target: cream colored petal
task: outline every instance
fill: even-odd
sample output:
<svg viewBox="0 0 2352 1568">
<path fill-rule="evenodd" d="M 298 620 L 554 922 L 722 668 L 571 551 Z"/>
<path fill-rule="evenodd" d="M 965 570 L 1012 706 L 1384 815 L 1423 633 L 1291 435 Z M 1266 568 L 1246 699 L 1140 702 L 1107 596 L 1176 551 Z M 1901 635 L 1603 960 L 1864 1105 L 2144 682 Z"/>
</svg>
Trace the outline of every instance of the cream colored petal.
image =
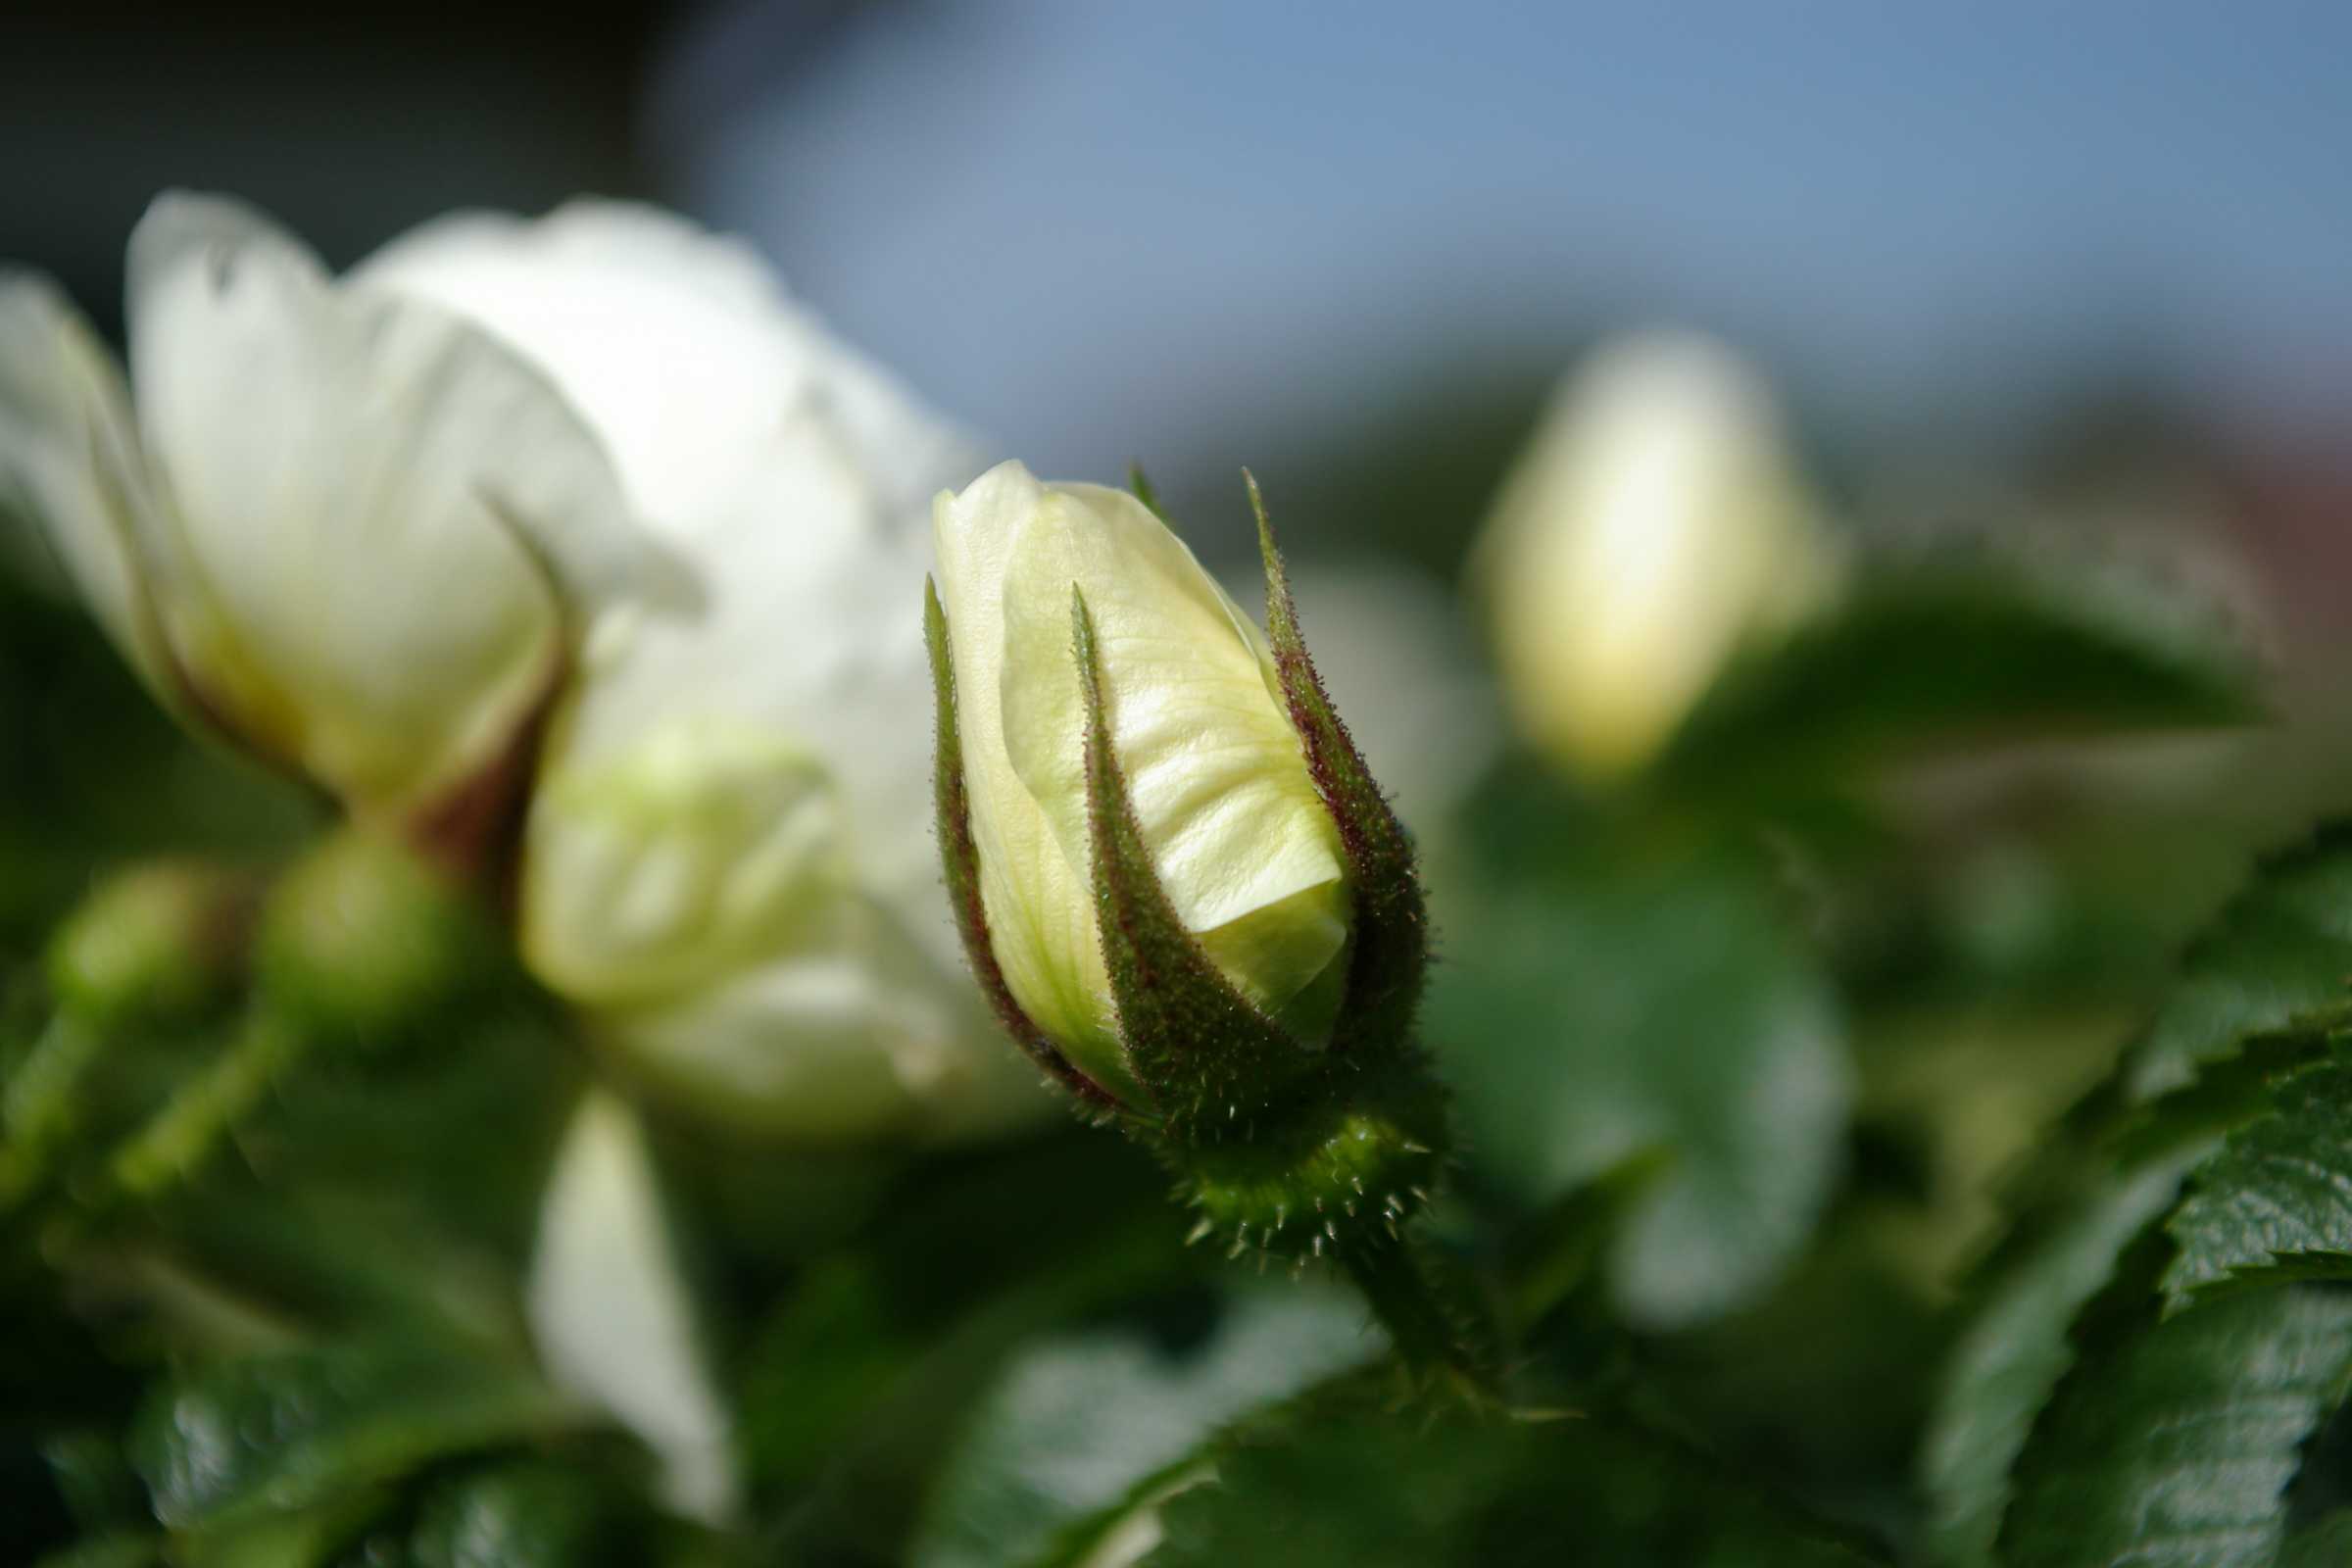
<svg viewBox="0 0 2352 1568">
<path fill-rule="evenodd" d="M 587 863 L 616 864 L 626 840 L 610 812 L 581 816 L 564 808 L 584 788 L 613 797 L 588 780 L 640 773 L 642 760 L 690 736 L 703 760 L 664 763 L 673 782 L 629 817 L 644 845 L 697 843 L 715 868 L 733 853 L 709 839 L 711 824 L 662 818 L 694 805 L 693 769 L 707 766 L 729 776 L 723 790 L 760 789 L 758 756 L 771 758 L 778 788 L 817 770 L 826 776 L 829 833 L 841 880 L 891 903 L 944 963 L 956 953 L 930 836 L 928 676 L 919 624 L 910 624 L 905 604 L 919 590 L 923 562 L 913 551 L 881 549 L 867 528 L 879 507 L 825 419 L 807 414 L 770 438 L 774 466 L 764 508 L 709 524 L 684 546 L 710 588 L 706 613 L 692 620 L 611 616 L 586 647 L 575 690 L 544 753 L 541 800 L 534 816 L 524 878 L 525 932 L 547 934 L 555 921 L 572 929 L 561 943 L 528 942 L 550 982 L 569 991 L 584 972 L 561 955 L 664 942 L 649 928 L 591 940 L 591 930 L 622 911 L 583 893 L 575 874 Z M 721 874 L 739 887 L 705 911 L 722 921 L 703 934 L 730 956 L 762 961 L 785 953 L 805 891 L 774 881 L 758 897 L 732 868 Z"/>
<path fill-rule="evenodd" d="M 154 503 L 121 373 L 86 322 L 51 282 L 31 273 L 0 272 L 0 510 L 17 510 L 39 528 L 92 613 L 151 691 L 180 717 L 189 716 L 137 551 L 137 540 L 151 528 Z"/>
<path fill-rule="evenodd" d="M 634 1073 L 703 1115 L 768 1137 L 812 1144 L 853 1142 L 901 1131 L 911 1121 L 915 1106 L 893 1058 L 894 999 L 860 950 L 795 954 L 724 983 L 642 1006 L 602 1009 L 592 1019 L 597 1036 Z"/>
<path fill-rule="evenodd" d="M 709 712 L 693 712 L 691 696 L 680 695 L 681 715 L 639 736 L 630 750 L 600 764 L 559 769 L 544 777 L 531 803 L 525 838 L 520 942 L 534 972 L 553 989 L 576 1002 L 612 1004 L 713 983 L 822 932 L 849 884 L 838 797 L 823 762 L 784 735 Z"/>
<path fill-rule="evenodd" d="M 603 592 L 580 576 L 637 580 L 640 544 L 599 444 L 541 376 L 484 336 L 433 308 L 328 283 L 314 257 L 252 214 L 225 202 L 172 196 L 157 202 L 132 238 L 130 265 L 131 350 L 140 426 L 165 481 L 176 537 L 148 553 L 178 556 L 185 582 L 165 606 L 173 645 L 208 696 L 247 733 L 367 810 L 414 808 L 495 757 L 541 696 L 561 655 L 565 613 L 548 574 L 587 595 Z"/>
<path fill-rule="evenodd" d="M 1295 731 L 1271 689 L 1267 656 L 1256 630 L 1170 530 L 1130 495 L 1097 486 L 1055 485 L 1016 523 L 1005 569 L 1004 662 L 1001 682 L 1005 746 L 1012 766 L 1043 812 L 1069 866 L 1083 867 L 1089 856 L 1081 691 L 1070 649 L 1070 589 L 1082 590 L 1096 626 L 1117 755 L 1162 884 L 1187 929 L 1206 933 L 1279 906 L 1280 917 L 1255 923 L 1254 941 L 1220 952 L 1221 968 L 1257 1002 L 1279 1010 L 1327 968 L 1346 941 L 1348 902 L 1335 828 L 1313 786 Z"/>
<path fill-rule="evenodd" d="M 805 413 L 827 417 L 848 441 L 854 463 L 884 503 L 883 525 L 897 533 L 921 517 L 937 488 L 966 482 L 982 466 L 970 442 L 920 406 L 885 372 L 840 343 L 789 297 L 750 246 L 652 207 L 583 199 L 535 220 L 480 212 L 444 217 L 394 242 L 356 271 L 364 281 L 435 301 L 484 325 L 544 368 L 585 413 L 612 450 L 633 497 L 672 533 L 692 533 L 733 511 L 782 430 Z"/>
<path fill-rule="evenodd" d="M 878 905 L 846 905 L 828 943 L 810 943 L 724 982 L 680 993 L 667 1001 L 594 1010 L 589 1020 L 599 1042 L 633 1075 L 702 1115 L 775 1141 L 808 1146 L 857 1144 L 881 1139 L 950 1144 L 994 1137 L 1064 1114 L 1059 1099 L 1046 1090 L 1037 1071 L 1003 1039 L 962 968 L 937 964 Z"/>
<path fill-rule="evenodd" d="M 1000 694 L 1004 680 L 1006 572 L 1019 520 L 1044 503 L 1045 489 L 1016 462 L 993 468 L 957 495 L 942 494 L 934 504 L 934 543 L 958 696 L 958 720 L 984 906 L 993 952 L 1023 1012 L 1091 1073 L 1130 1095 L 1136 1090 L 1122 1060 L 1087 887 L 1055 839 L 1053 825 L 1015 769 L 1007 746 Z"/>
<path fill-rule="evenodd" d="M 1563 387 L 1497 506 L 1481 566 L 1492 600 L 1505 684 L 1523 727 L 1581 770 L 1599 778 L 1625 773 L 1654 755 L 1744 638 L 1787 618 L 1813 596 L 1825 576 L 1824 551 L 1786 454 L 1775 410 L 1764 385 L 1725 349 L 1701 337 L 1665 335 L 1626 340 L 1604 352 Z"/>
<path fill-rule="evenodd" d="M 725 1524 L 739 1509 L 731 1422 L 707 1366 L 694 1310 L 665 1220 L 652 1156 L 635 1114 L 622 1100 L 594 1090 L 581 1102 L 559 1152 L 543 1205 L 527 1295 L 528 1317 L 542 1360 L 557 1383 L 600 1405 L 641 1438 L 662 1463 L 661 1491 L 669 1506 L 711 1525 Z"/>
</svg>

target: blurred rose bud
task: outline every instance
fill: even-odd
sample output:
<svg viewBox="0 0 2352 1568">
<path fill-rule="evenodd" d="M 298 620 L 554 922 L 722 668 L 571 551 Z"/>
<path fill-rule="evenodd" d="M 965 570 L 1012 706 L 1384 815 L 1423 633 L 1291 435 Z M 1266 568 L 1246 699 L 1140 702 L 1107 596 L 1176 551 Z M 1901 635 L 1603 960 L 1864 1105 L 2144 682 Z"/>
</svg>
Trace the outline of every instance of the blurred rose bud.
<svg viewBox="0 0 2352 1568">
<path fill-rule="evenodd" d="M 250 210 L 224 200 L 167 194 L 133 231 L 128 258 L 129 386 L 82 320 L 44 278 L 0 274 L 0 496 L 37 519 L 91 609 L 150 688 L 173 712 L 317 783 L 358 815 L 428 840 L 476 829 L 513 783 L 530 729 L 564 672 L 566 610 L 657 577 L 597 440 L 543 378 L 490 339 L 438 309 L 368 284 L 331 279 L 312 253 Z"/>
<path fill-rule="evenodd" d="M 216 1008 L 234 991 L 246 963 L 246 942 L 260 895 L 259 882 L 250 872 L 189 860 L 170 860 L 140 866 L 113 875 L 95 887 L 53 935 L 46 950 L 46 973 L 60 1006 L 96 1025 L 185 1022 Z"/>
<path fill-rule="evenodd" d="M 1730 658 L 1751 639 L 1771 636 L 1820 602 L 1836 580 L 1837 563 L 1789 459 L 1768 388 L 1724 347 L 1695 335 L 1656 335 L 1623 340 L 1600 350 L 1557 394 L 1488 521 L 1479 563 L 1506 690 L 1522 732 L 1581 776 L 1601 783 L 1635 772 L 1661 749 Z"/>
<path fill-rule="evenodd" d="M 1092 617 L 1112 744 L 1141 837 L 1175 916 L 1234 989 L 1303 1046 L 1321 1046 L 1331 1030 L 1345 988 L 1352 896 L 1335 822 L 1315 788 L 1267 646 L 1252 623 L 1161 521 L 1134 495 L 1087 484 L 1040 484 L 1020 464 L 1005 464 L 935 506 L 934 530 L 980 900 L 993 959 L 1025 1018 L 1085 1076 L 1126 1104 L 1150 1103 L 1127 1054 L 1099 930 L 1098 887 L 1092 873 L 1084 680 L 1072 651 L 1073 589 Z"/>
<path fill-rule="evenodd" d="M 577 682 L 553 717 L 525 828 L 519 894 L 523 954 L 540 980 L 577 1004 L 633 1075 L 756 1131 L 801 1139 L 980 1133 L 1052 1108 L 998 1044 L 959 965 L 929 839 L 927 678 L 920 632 L 905 609 L 924 566 L 928 497 L 981 466 L 963 442 L 795 307 L 749 250 L 651 209 L 582 201 L 538 221 L 481 214 L 448 217 L 393 244 L 356 272 L 361 283 L 432 300 L 491 331 L 559 385 L 610 450 L 632 507 L 701 578 L 704 613 L 692 618 L 611 612 L 591 627 Z"/>
</svg>

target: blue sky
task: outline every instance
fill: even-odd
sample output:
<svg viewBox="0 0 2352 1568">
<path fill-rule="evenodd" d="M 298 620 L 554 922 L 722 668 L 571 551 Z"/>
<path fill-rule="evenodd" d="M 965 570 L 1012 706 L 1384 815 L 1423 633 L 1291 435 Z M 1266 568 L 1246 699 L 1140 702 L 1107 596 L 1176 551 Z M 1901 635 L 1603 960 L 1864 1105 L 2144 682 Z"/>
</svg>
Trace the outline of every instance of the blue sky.
<svg viewBox="0 0 2352 1568">
<path fill-rule="evenodd" d="M 722 7 L 679 44 L 654 103 L 652 137 L 680 201 L 769 248 L 799 292 L 944 404 L 1059 473 L 1106 475 L 1132 452 L 1266 462 L 1295 434 L 1442 362 L 1534 364 L 1605 321 L 1667 318 L 1707 323 L 1747 344 L 1818 401 L 1866 422 L 1939 399 L 1994 401 L 2090 359 L 2145 353 L 2224 409 L 2352 406 L 2352 6 L 2114 0 L 1541 6 L 1000 0 L 986 5 L 878 5 L 801 69 L 762 79 L 763 48 L 781 14 Z"/>
</svg>

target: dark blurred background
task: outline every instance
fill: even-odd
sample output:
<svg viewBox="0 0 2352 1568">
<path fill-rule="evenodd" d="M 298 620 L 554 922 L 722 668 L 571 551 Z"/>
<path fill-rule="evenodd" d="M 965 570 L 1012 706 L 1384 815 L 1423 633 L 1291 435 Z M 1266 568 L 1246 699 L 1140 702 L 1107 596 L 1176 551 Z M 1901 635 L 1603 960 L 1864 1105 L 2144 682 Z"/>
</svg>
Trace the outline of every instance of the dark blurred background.
<svg viewBox="0 0 2352 1568">
<path fill-rule="evenodd" d="M 2352 10 L 2321 3 L 2081 3 L 1506 6 L 985 3 L 951 0 L 726 0 L 445 18 L 418 7 L 74 8 L 14 13 L 0 57 L 0 254 L 56 271 L 105 325 L 119 324 L 122 241 L 148 197 L 172 183 L 237 191 L 277 214 L 341 265 L 435 211 L 473 204 L 538 211 L 580 189 L 649 196 L 754 238 L 808 301 L 951 412 L 1045 472 L 1110 478 L 1137 457 L 1214 544 L 1239 522 L 1232 469 L 1254 464 L 1310 540 L 1381 545 L 1449 569 L 1544 387 L 1596 331 L 1664 318 L 1715 329 L 1759 358 L 1796 404 L 1819 475 L 1850 510 L 1894 514 L 1995 508 L 2016 487 L 2059 493 L 2148 470 L 2269 562 L 2290 619 L 2322 632 L 2352 574 L 2340 539 L 2352 397 L 2352 212 L 2342 163 L 2352 139 Z"/>
</svg>

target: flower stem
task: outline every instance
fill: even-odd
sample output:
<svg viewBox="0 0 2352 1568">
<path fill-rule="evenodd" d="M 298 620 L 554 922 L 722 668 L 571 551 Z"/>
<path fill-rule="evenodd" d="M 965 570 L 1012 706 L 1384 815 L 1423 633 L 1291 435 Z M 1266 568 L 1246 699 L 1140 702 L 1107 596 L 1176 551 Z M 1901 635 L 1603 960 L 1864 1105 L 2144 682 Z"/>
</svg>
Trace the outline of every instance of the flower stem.
<svg viewBox="0 0 2352 1568">
<path fill-rule="evenodd" d="M 75 1091 L 105 1046 L 105 1035 L 74 1011 L 61 1009 L 53 1017 L 0 1096 L 0 1129 L 7 1139 L 0 1147 L 0 1209 L 13 1205 L 40 1180 L 54 1152 L 72 1131 L 76 1105 Z"/>
<path fill-rule="evenodd" d="M 1350 1249 L 1342 1255 L 1344 1264 L 1406 1366 L 1418 1375 L 1436 1375 L 1481 1402 L 1500 1399 L 1499 1362 L 1492 1334 L 1484 1330 L 1485 1316 L 1425 1248 L 1408 1239 L 1383 1245 Z"/>
<path fill-rule="evenodd" d="M 194 1171 L 208 1156 L 224 1131 L 257 1103 L 280 1070 L 301 1054 L 305 1037 L 269 1011 L 249 1012 L 244 1027 L 229 1048 L 117 1152 L 112 1166 L 116 1182 L 132 1197 L 152 1197 Z"/>
</svg>

